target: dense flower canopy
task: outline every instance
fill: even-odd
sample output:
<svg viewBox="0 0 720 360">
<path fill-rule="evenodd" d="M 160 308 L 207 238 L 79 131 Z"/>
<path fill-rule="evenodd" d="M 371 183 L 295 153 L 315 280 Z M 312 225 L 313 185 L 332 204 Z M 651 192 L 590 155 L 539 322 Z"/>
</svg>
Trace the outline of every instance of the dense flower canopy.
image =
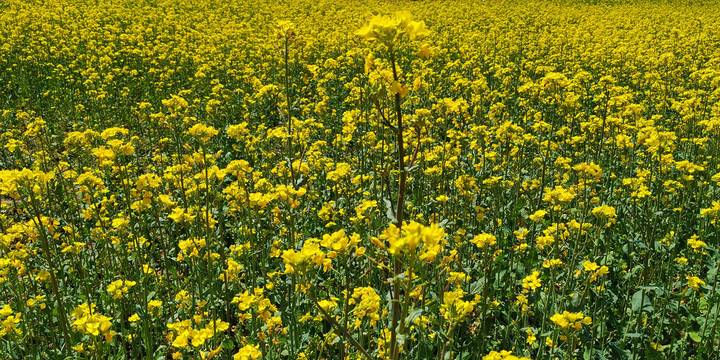
<svg viewBox="0 0 720 360">
<path fill-rule="evenodd" d="M 47 0 L 39 2 L 0 1 L 0 358 L 21 359 L 158 359 L 387 359 L 710 358 L 718 356 L 720 300 L 718 293 L 720 196 L 720 6 L 711 2 L 593 1 L 331 1 Z"/>
</svg>

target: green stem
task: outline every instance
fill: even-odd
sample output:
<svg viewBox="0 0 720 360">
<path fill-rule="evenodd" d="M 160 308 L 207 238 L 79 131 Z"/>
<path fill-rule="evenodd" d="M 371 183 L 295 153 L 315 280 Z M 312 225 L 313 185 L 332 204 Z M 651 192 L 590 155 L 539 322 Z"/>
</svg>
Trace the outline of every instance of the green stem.
<svg viewBox="0 0 720 360">
<path fill-rule="evenodd" d="M 66 355 L 68 354 L 68 349 L 72 344 L 68 328 L 68 318 L 67 318 L 57 280 L 54 271 L 55 267 L 52 261 L 49 244 L 39 209 L 37 200 L 35 196 L 31 194 L 31 200 L 40 236 L 42 249 L 50 270 L 49 272 L 51 281 L 52 290 L 58 305 L 58 310 L 60 318 L 59 321 L 66 343 L 63 350 Z"/>
</svg>

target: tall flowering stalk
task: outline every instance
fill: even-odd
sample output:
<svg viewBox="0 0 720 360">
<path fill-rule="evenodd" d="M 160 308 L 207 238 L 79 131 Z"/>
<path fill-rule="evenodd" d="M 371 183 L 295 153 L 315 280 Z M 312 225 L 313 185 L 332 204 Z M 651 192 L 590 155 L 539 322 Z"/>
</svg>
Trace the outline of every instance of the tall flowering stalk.
<svg viewBox="0 0 720 360">
<path fill-rule="evenodd" d="M 406 166 L 405 159 L 405 145 L 403 135 L 404 126 L 401 106 L 403 97 L 408 94 L 408 87 L 401 82 L 398 70 L 398 49 L 404 42 L 418 40 L 429 34 L 423 21 L 413 21 L 411 15 L 405 12 L 399 12 L 392 15 L 378 15 L 372 18 L 368 24 L 355 33 L 369 42 L 380 42 L 387 50 L 392 72 L 392 81 L 385 79 L 389 84 L 385 84 L 393 94 L 395 118 L 394 122 L 386 117 L 380 107 L 379 101 L 374 101 L 386 125 L 394 131 L 396 137 L 399 180 L 396 206 L 392 209 L 392 197 L 389 199 L 391 210 L 398 233 L 402 233 L 406 191 L 407 187 L 407 176 L 410 166 Z M 390 358 L 394 360 L 399 357 L 398 331 L 404 332 L 404 319 L 401 319 L 401 309 L 400 282 L 395 279 L 391 296 L 392 315 L 390 347 Z M 393 256 L 393 272 L 395 277 L 402 273 L 402 262 L 399 256 Z M 366 65 L 366 70 L 372 69 L 372 57 Z"/>
</svg>

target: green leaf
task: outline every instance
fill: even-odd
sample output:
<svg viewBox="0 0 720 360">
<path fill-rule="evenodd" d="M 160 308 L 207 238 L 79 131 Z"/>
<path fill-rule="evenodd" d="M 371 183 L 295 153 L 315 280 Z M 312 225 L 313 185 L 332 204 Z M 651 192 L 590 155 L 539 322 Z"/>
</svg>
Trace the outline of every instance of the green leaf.
<svg viewBox="0 0 720 360">
<path fill-rule="evenodd" d="M 633 296 L 631 302 L 633 312 L 651 312 L 655 311 L 648 296 L 646 295 L 644 290 L 638 290 Z"/>
<path fill-rule="evenodd" d="M 418 318 L 422 315 L 423 309 L 421 308 L 411 310 L 406 319 L 406 323 L 410 324 L 413 323 L 414 320 Z"/>
<path fill-rule="evenodd" d="M 607 359 L 604 355 L 600 350 L 594 349 L 593 352 L 593 356 L 594 354 L 595 358 L 602 360 L 606 360 Z"/>
<path fill-rule="evenodd" d="M 645 350 L 645 354 L 644 359 L 653 360 L 659 359 L 663 359 L 665 358 L 662 353 L 653 348 L 649 346 L 647 346 Z"/>
<path fill-rule="evenodd" d="M 386 215 L 389 220 L 394 223 L 398 221 L 397 220 L 393 212 L 392 207 L 391 201 L 388 199 L 384 199 L 386 207 L 387 208 Z"/>
<path fill-rule="evenodd" d="M 633 338 L 638 338 L 642 337 L 642 334 L 634 332 L 635 333 L 626 333 L 625 332 L 624 337 Z"/>
<path fill-rule="evenodd" d="M 621 359 L 625 360 L 630 359 L 630 353 L 626 350 L 622 349 L 619 347 L 614 342 L 610 342 L 609 345 L 611 349 L 612 354 L 612 358 L 617 359 Z"/>
<path fill-rule="evenodd" d="M 485 278 L 483 277 L 470 284 L 468 293 L 472 295 L 479 294 L 483 288 L 486 282 Z"/>
<path fill-rule="evenodd" d="M 688 335 L 694 342 L 699 343 L 702 341 L 702 337 L 700 336 L 699 332 L 695 331 L 690 331 L 692 332 L 688 332 Z"/>
<path fill-rule="evenodd" d="M 654 284 L 651 284 L 647 286 L 641 286 L 640 289 L 643 290 L 649 291 L 653 291 L 657 294 L 656 295 L 660 296 L 664 295 L 665 292 L 662 287 L 659 286 Z"/>
</svg>

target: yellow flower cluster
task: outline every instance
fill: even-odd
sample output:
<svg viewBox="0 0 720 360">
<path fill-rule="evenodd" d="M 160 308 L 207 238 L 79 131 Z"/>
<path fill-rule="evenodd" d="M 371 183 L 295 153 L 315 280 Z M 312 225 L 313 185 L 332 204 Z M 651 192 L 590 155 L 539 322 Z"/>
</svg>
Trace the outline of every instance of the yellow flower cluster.
<svg viewBox="0 0 720 360">
<path fill-rule="evenodd" d="M 592 214 L 599 218 L 600 218 L 606 221 L 605 226 L 610 227 L 611 225 L 616 223 L 617 213 L 616 215 L 616 210 L 614 207 L 607 205 L 601 205 L 603 206 L 596 207 L 591 210 Z"/>
<path fill-rule="evenodd" d="M 326 271 L 332 268 L 332 259 L 326 256 L 325 252 L 322 251 L 320 247 L 320 241 L 316 239 L 307 239 L 299 251 L 292 249 L 283 251 L 282 258 L 285 264 L 285 274 L 296 273 L 302 275 L 308 272 L 314 265 L 318 266 L 322 266 L 323 270 Z"/>
<path fill-rule="evenodd" d="M 529 358 L 525 357 L 519 357 L 515 355 L 514 355 L 509 351 L 503 350 L 499 352 L 496 351 L 492 351 L 483 357 L 482 360 L 530 360 Z"/>
<path fill-rule="evenodd" d="M 479 248 L 484 248 L 487 246 L 492 246 L 496 244 L 496 237 L 493 235 L 485 233 L 481 233 L 483 234 L 476 235 L 472 240 L 469 240 Z"/>
<path fill-rule="evenodd" d="M 584 316 L 582 312 L 574 313 L 564 311 L 562 314 L 558 313 L 555 314 L 549 319 L 554 323 L 562 329 L 573 329 L 576 331 L 580 331 L 583 325 L 588 326 L 592 325 L 592 318 L 588 316 Z"/>
<path fill-rule="evenodd" d="M 400 256 L 404 255 L 413 256 L 417 256 L 418 259 L 430 262 L 434 261 L 435 257 L 442 251 L 447 242 L 446 239 L 447 233 L 437 224 L 426 226 L 414 221 L 406 224 L 402 228 L 402 234 L 395 225 L 391 224 L 375 241 L 379 246 L 385 247 L 385 245 L 378 240 L 384 240 L 387 242 L 387 248 L 390 254 L 394 256 Z"/>
<path fill-rule="evenodd" d="M 115 332 L 110 330 L 112 318 L 103 315 L 97 312 L 95 304 L 88 305 L 86 302 L 77 306 L 72 313 L 72 317 L 75 319 L 72 324 L 75 329 L 85 334 L 95 336 L 103 335 L 108 342 L 114 336 Z"/>
<path fill-rule="evenodd" d="M 0 310 L 0 337 L 3 337 L 7 335 L 21 335 L 22 331 L 16 326 L 21 322 L 21 313 L 15 313 L 10 306 L 6 304 Z"/>
<path fill-rule="evenodd" d="M 254 345 L 248 344 L 241 348 L 238 352 L 233 355 L 233 360 L 255 360 L 261 358 L 262 353 L 258 347 Z"/>
<path fill-rule="evenodd" d="M 425 26 L 424 21 L 413 21 L 409 12 L 397 12 L 392 15 L 378 15 L 370 19 L 369 23 L 357 31 L 356 34 L 370 41 L 378 41 L 391 48 L 397 42 L 404 38 L 411 40 L 421 39 L 429 33 Z"/>
<path fill-rule="evenodd" d="M 124 280 L 116 280 L 109 284 L 106 291 L 112 294 L 114 299 L 118 299 L 128 292 L 130 288 L 136 285 L 136 281 Z"/>
<path fill-rule="evenodd" d="M 691 288 L 695 290 L 699 290 L 701 286 L 705 286 L 706 284 L 703 280 L 698 277 L 694 276 L 686 276 L 687 284 L 688 288 Z"/>
<path fill-rule="evenodd" d="M 351 325 L 352 328 L 359 328 L 361 325 L 363 320 L 367 318 L 370 326 L 375 326 L 380 318 L 380 308 L 381 298 L 372 287 L 360 287 L 353 289 L 352 297 L 348 300 L 349 305 L 355 305 L 351 313 L 356 317 L 354 321 Z"/>
<path fill-rule="evenodd" d="M 173 332 L 169 335 L 169 339 L 172 340 L 172 346 L 179 348 L 186 348 L 189 344 L 196 348 L 201 346 L 209 339 L 213 337 L 217 333 L 226 331 L 229 327 L 229 323 L 223 321 L 219 319 L 211 321 L 201 328 L 197 329 L 193 327 L 193 321 L 196 325 L 201 319 L 201 317 L 197 317 L 193 319 L 188 319 L 178 322 L 167 324 L 167 328 Z"/>
<path fill-rule="evenodd" d="M 535 290 L 541 287 L 542 283 L 539 277 L 540 273 L 537 271 L 533 271 L 530 275 L 526 276 L 522 281 L 522 286 L 524 290 Z"/>
<path fill-rule="evenodd" d="M 247 290 L 232 299 L 231 303 L 237 304 L 238 308 L 242 313 L 238 316 L 242 320 L 251 320 L 252 314 L 245 311 L 251 310 L 256 315 L 258 319 L 261 319 L 267 322 L 272 319 L 272 315 L 277 311 L 277 307 L 271 303 L 269 299 L 264 294 L 264 290 L 261 288 L 255 288 L 251 295 Z M 274 322 L 277 319 L 273 319 Z"/>
<path fill-rule="evenodd" d="M 440 312 L 446 320 L 450 323 L 450 328 L 454 327 L 466 319 L 468 315 L 472 313 L 478 302 L 475 300 L 467 301 L 462 298 L 467 294 L 463 289 L 459 288 L 453 291 L 448 291 L 443 294 L 443 302 L 440 308 Z"/>
</svg>

